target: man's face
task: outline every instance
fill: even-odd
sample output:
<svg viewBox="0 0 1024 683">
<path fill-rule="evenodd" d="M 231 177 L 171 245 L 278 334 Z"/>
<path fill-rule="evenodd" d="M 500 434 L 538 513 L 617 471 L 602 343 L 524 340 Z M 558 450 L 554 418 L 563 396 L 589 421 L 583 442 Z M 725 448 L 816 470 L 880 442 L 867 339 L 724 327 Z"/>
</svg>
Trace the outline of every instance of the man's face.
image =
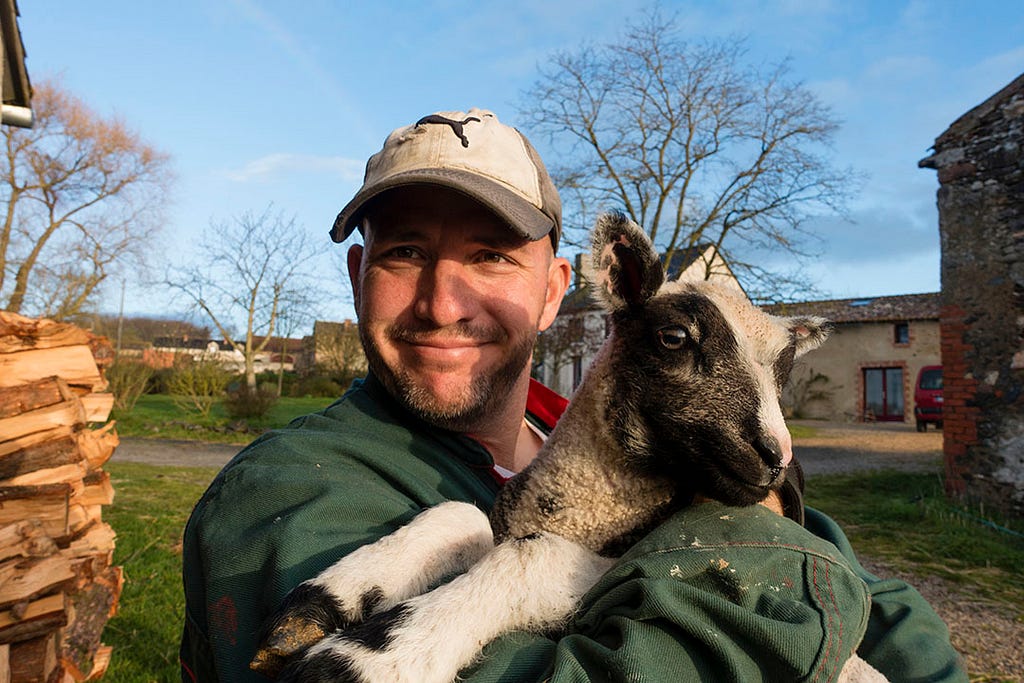
<svg viewBox="0 0 1024 683">
<path fill-rule="evenodd" d="M 456 431 L 473 432 L 484 416 L 503 407 L 515 394 L 513 388 L 528 380 L 530 361 L 537 333 L 552 323 L 569 280 L 569 263 L 553 256 L 550 240 L 528 241 L 518 236 L 487 209 L 456 192 L 433 187 L 414 187 L 392 190 L 371 210 L 363 247 L 356 245 L 349 251 L 349 272 L 353 283 L 362 341 L 371 369 L 397 399 L 428 422 Z"/>
</svg>

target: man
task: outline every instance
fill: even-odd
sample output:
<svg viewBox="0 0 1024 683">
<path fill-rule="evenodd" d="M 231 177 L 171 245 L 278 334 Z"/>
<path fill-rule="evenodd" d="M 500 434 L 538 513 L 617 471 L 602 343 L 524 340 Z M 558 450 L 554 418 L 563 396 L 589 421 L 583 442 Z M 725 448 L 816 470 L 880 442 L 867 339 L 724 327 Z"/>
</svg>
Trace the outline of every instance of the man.
<svg viewBox="0 0 1024 683">
<path fill-rule="evenodd" d="M 363 187 L 339 214 L 331 234 L 338 243 L 359 228 L 364 244 L 350 247 L 348 261 L 362 341 L 371 369 L 337 403 L 254 442 L 225 467 L 196 506 L 185 533 L 183 565 L 187 608 L 181 652 L 183 680 L 266 680 L 248 670 L 260 625 L 290 590 L 356 548 L 396 530 L 423 509 L 447 500 L 462 500 L 489 510 L 502 483 L 532 460 L 565 403 L 528 377 L 535 334 L 551 325 L 569 281 L 569 264 L 555 255 L 562 227 L 558 193 L 528 140 L 485 110 L 434 114 L 392 133 L 368 163 Z M 735 585 L 673 579 L 671 566 L 654 573 L 655 563 L 693 560 L 689 549 L 659 546 L 695 520 L 686 509 L 641 543 L 624 578 L 597 587 L 562 639 L 512 633 L 488 645 L 483 661 L 465 675 L 468 681 L 679 680 L 711 676 L 724 680 L 829 678 L 839 656 L 855 645 L 868 618 L 868 599 L 859 576 L 869 581 L 874 602 L 861 654 L 893 680 L 966 680 L 943 624 L 917 593 L 902 583 L 879 581 L 860 570 L 841 531 L 826 516 L 807 510 L 807 527 L 840 548 L 851 565 L 832 546 L 790 524 L 812 546 L 802 575 L 782 578 L 799 600 L 777 601 L 766 587 L 752 587 L 754 611 L 736 609 Z"/>
</svg>

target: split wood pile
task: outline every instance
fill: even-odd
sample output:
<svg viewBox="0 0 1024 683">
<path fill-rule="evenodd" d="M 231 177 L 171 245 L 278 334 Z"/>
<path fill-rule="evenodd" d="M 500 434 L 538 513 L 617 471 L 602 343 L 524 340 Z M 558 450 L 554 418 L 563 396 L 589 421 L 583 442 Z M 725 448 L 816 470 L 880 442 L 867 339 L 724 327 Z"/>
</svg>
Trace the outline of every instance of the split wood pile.
<svg viewBox="0 0 1024 683">
<path fill-rule="evenodd" d="M 94 430 L 86 425 L 106 422 L 113 403 L 101 370 L 113 360 L 109 342 L 72 325 L 27 318 L 0 310 L 0 683 L 95 681 L 106 672 L 112 649 L 99 642 L 103 627 L 116 610 L 123 583 L 121 568 L 112 565 L 115 533 L 101 518 L 102 507 L 114 500 L 110 477 L 102 468 L 119 442 L 112 422 Z"/>
</svg>

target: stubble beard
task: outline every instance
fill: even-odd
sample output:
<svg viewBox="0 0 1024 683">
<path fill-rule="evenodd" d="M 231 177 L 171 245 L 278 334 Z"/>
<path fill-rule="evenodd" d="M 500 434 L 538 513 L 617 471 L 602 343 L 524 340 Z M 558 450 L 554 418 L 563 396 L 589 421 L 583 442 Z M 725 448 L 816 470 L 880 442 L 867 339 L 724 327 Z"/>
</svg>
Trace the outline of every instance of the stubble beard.
<svg viewBox="0 0 1024 683">
<path fill-rule="evenodd" d="M 376 341 L 360 325 L 359 332 L 369 368 L 396 400 L 407 410 L 428 423 L 446 430 L 463 433 L 476 431 L 487 417 L 499 411 L 514 394 L 513 389 L 522 376 L 530 361 L 535 344 L 535 335 L 528 335 L 514 344 L 505 360 L 492 370 L 475 376 L 460 395 L 441 400 L 423 386 L 419 385 L 412 374 L 401 368 L 393 368 L 386 363 Z M 406 333 L 403 327 L 391 326 L 384 332 L 388 339 L 401 339 Z"/>
</svg>

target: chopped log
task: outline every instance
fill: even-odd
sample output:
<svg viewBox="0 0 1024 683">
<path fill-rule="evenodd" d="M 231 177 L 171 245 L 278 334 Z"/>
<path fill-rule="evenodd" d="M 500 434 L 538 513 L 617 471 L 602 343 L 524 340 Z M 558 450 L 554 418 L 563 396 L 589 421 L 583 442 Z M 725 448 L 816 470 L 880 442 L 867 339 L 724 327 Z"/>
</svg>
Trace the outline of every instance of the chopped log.
<svg viewBox="0 0 1024 683">
<path fill-rule="evenodd" d="M 72 487 L 72 495 L 84 488 L 83 480 L 88 470 L 88 463 L 81 461 L 76 463 L 66 464 L 44 469 L 38 469 L 6 479 L 0 480 L 0 487 L 21 486 L 30 486 L 43 484 L 66 483 Z"/>
<path fill-rule="evenodd" d="M 0 560 L 6 560 L 13 557 L 20 557 L 24 558 L 48 556 L 57 552 L 59 548 L 54 541 L 45 531 L 42 524 L 37 520 L 23 520 L 15 523 L 0 527 Z"/>
<path fill-rule="evenodd" d="M 85 410 L 86 418 L 86 422 L 92 423 L 105 422 L 108 418 L 113 408 L 114 402 L 114 395 L 111 393 L 90 393 L 81 397 L 81 401 Z"/>
<path fill-rule="evenodd" d="M 68 610 L 65 604 L 65 594 L 57 593 L 26 603 L 19 603 L 4 611 L 0 611 L 0 643 L 12 643 L 39 637 L 68 625 Z"/>
<path fill-rule="evenodd" d="M 48 557 L 10 560 L 0 564 L 0 606 L 7 606 L 53 592 L 61 588 L 63 584 L 73 581 L 76 577 L 73 564 L 68 562 L 68 558 L 62 551 Z"/>
<path fill-rule="evenodd" d="M 11 672 L 10 671 L 9 661 L 10 645 L 8 644 L 0 644 L 0 683 L 10 683 Z"/>
<path fill-rule="evenodd" d="M 85 475 L 82 479 L 84 486 L 82 492 L 74 496 L 72 501 L 85 506 L 99 506 L 112 504 L 114 499 L 114 490 L 110 480 L 109 473 L 102 471 L 96 471 Z"/>
<path fill-rule="evenodd" d="M 100 429 L 83 431 L 76 434 L 76 438 L 81 453 L 89 463 L 90 469 L 99 469 L 109 459 L 119 443 L 119 438 L 114 428 L 116 422 L 112 421 Z"/>
<path fill-rule="evenodd" d="M 66 383 L 59 377 L 53 376 L 18 385 L 0 388 L 0 418 L 10 417 L 42 407 L 52 405 L 69 399 L 75 394 Z"/>
<path fill-rule="evenodd" d="M 86 344 L 95 336 L 72 324 L 55 322 L 51 320 L 29 318 L 6 311 L 0 311 L 0 353 L 10 353 L 23 350 L 58 347 Z"/>
<path fill-rule="evenodd" d="M 87 682 L 100 680 L 105 674 L 111 662 L 113 649 L 111 646 L 101 645 L 97 650 L 93 659 L 93 669 L 85 680 Z"/>
<path fill-rule="evenodd" d="M 83 344 L 65 347 L 37 349 L 4 354 L 0 354 L 0 387 L 10 387 L 32 382 L 42 377 L 59 376 L 68 384 L 86 387 L 93 391 L 103 391 L 107 385 L 100 373 L 89 346 Z"/>
<path fill-rule="evenodd" d="M 59 426 L 43 432 L 38 432 L 18 438 L 0 442 L 0 458 L 12 456 L 25 449 L 75 434 L 77 430 L 77 425 L 75 426 Z"/>
<path fill-rule="evenodd" d="M 80 557 L 112 552 L 116 534 L 108 524 L 102 522 L 93 525 L 82 535 L 70 543 L 67 549 L 68 553 L 75 557 Z"/>
<path fill-rule="evenodd" d="M 33 519 L 41 523 L 46 533 L 54 539 L 64 536 L 68 533 L 68 501 L 73 487 L 67 484 L 46 484 L 48 485 L 11 487 L 0 488 L 0 525 L 10 524 L 18 521 Z"/>
<path fill-rule="evenodd" d="M 99 648 L 102 631 L 117 601 L 119 590 L 117 582 L 112 577 L 106 581 L 96 581 L 71 596 L 75 618 L 64 629 L 62 641 L 62 660 L 74 664 L 74 672 L 90 672 L 94 667 L 91 654 Z"/>
<path fill-rule="evenodd" d="M 58 672 L 58 637 L 56 632 L 47 636 L 17 643 L 10 644 L 10 659 L 11 683 L 50 683 Z"/>
<path fill-rule="evenodd" d="M 30 443 L 29 437 L 17 440 L 25 445 L 21 448 L 5 454 L 0 449 L 0 480 L 12 479 L 25 474 L 44 469 L 79 463 L 87 469 L 91 466 L 85 458 L 79 445 L 79 439 L 70 433 L 70 428 L 67 434 L 55 434 L 50 438 L 39 443 Z"/>
<path fill-rule="evenodd" d="M 0 442 L 16 439 L 41 431 L 46 431 L 56 426 L 72 427 L 84 424 L 86 420 L 86 414 L 81 402 L 76 397 L 66 401 L 27 412 L 17 416 L 0 419 Z"/>
</svg>

